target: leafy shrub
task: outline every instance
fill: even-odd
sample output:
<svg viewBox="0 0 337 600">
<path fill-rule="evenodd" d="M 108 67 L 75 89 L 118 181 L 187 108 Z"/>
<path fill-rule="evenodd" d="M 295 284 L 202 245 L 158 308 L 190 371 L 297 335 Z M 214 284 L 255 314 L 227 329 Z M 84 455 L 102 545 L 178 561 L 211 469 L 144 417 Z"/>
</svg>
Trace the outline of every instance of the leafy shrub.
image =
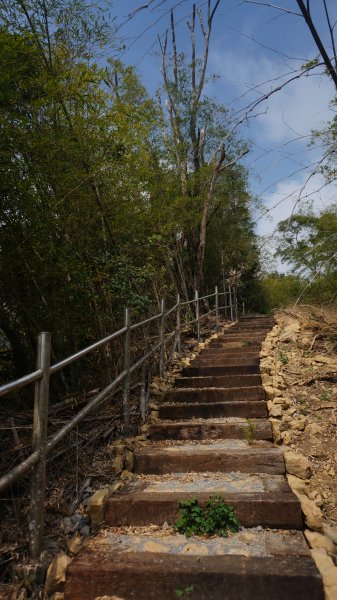
<svg viewBox="0 0 337 600">
<path fill-rule="evenodd" d="M 223 537 L 227 537 L 229 531 L 239 531 L 239 526 L 235 512 L 233 508 L 225 504 L 220 496 L 215 496 L 209 498 L 204 508 L 199 505 L 197 499 L 193 498 L 189 500 L 179 502 L 180 514 L 179 518 L 174 527 L 178 532 L 184 534 L 188 537 L 192 535 L 197 535 L 201 536 L 206 535 L 218 535 Z"/>
</svg>

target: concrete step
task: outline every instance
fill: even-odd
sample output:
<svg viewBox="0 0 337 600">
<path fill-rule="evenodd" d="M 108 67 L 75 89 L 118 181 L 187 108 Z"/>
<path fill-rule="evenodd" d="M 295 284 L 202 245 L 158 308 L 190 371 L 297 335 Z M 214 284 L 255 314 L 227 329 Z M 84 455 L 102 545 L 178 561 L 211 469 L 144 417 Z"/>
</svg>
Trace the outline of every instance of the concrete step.
<svg viewBox="0 0 337 600">
<path fill-rule="evenodd" d="M 206 402 L 200 403 L 196 402 L 184 404 L 185 403 L 161 404 L 159 408 L 159 419 L 170 420 L 178 420 L 198 418 L 214 418 L 233 417 L 256 418 L 263 418 L 268 416 L 267 403 L 264 401 L 258 401 L 250 400 L 248 401 L 242 400 L 240 401 L 212 402 Z"/>
<path fill-rule="evenodd" d="M 201 506 L 205 505 L 210 496 L 220 495 L 225 503 L 233 507 L 241 526 L 250 527 L 259 526 L 280 529 L 303 529 L 303 524 L 301 508 L 298 498 L 294 495 L 283 476 L 260 473 L 256 474 L 232 473 L 176 473 L 157 477 L 153 475 L 137 475 L 119 491 L 112 495 L 106 502 L 105 515 L 105 524 L 117 527 L 126 525 L 135 526 L 173 524 L 177 521 L 179 514 L 179 501 L 196 498 Z"/>
<path fill-rule="evenodd" d="M 277 448 L 250 447 L 246 441 L 226 441 L 199 445 L 188 444 L 164 447 L 154 445 L 140 449 L 134 455 L 134 469 L 136 473 L 157 474 L 184 472 L 230 472 L 284 474 L 285 470 L 283 454 L 283 449 Z"/>
<path fill-rule="evenodd" d="M 245 439 L 245 430 L 249 428 L 249 424 L 246 419 L 233 418 L 221 419 L 217 419 L 197 420 L 170 422 L 171 421 L 154 423 L 150 425 L 149 436 L 151 440 L 165 440 L 169 439 L 176 440 L 194 440 L 227 439 Z M 273 440 L 271 424 L 268 419 L 252 419 L 251 423 L 254 429 L 253 434 L 254 440 Z"/>
<path fill-rule="evenodd" d="M 176 388 L 226 388 L 239 387 L 241 384 L 243 387 L 260 386 L 261 384 L 261 375 L 251 375 L 223 376 L 217 376 L 211 377 L 207 376 L 201 377 L 177 377 L 174 384 Z"/>
<path fill-rule="evenodd" d="M 186 388 L 178 389 L 173 389 L 164 394 L 164 402 L 169 403 L 200 403 L 234 401 L 249 401 L 247 400 L 258 401 L 265 400 L 266 396 L 263 386 L 257 385 L 259 386 L 231 388 L 222 388 L 190 389 Z"/>
<path fill-rule="evenodd" d="M 252 529 L 245 530 L 226 538 L 215 537 L 211 539 L 191 538 L 161 530 L 153 532 L 138 530 L 134 533 L 108 529 L 94 540 L 89 546 L 75 558 L 67 570 L 65 590 L 65 600 L 94 600 L 99 597 L 114 597 L 127 600 L 174 600 L 178 595 L 195 600 L 324 600 L 321 578 L 312 559 L 302 533 L 293 531 L 269 532 Z"/>
<path fill-rule="evenodd" d="M 254 374 L 260 374 L 259 364 L 226 365 L 226 366 L 223 365 L 219 366 L 199 365 L 192 364 L 194 365 L 182 369 L 182 373 L 183 377 L 216 376 L 232 376 Z"/>
</svg>

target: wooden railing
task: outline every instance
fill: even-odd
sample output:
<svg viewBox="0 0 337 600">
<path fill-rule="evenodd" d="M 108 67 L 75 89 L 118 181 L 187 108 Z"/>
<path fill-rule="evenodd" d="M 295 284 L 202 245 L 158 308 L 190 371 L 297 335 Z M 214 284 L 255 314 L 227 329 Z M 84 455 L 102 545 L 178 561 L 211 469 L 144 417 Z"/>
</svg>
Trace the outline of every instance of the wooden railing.
<svg viewBox="0 0 337 600">
<path fill-rule="evenodd" d="M 159 357 L 159 376 L 163 377 L 165 373 L 165 347 L 172 339 L 174 351 L 181 352 L 182 336 L 182 327 L 188 325 L 195 325 L 197 337 L 200 340 L 202 320 L 214 312 L 217 326 L 219 322 L 219 312 L 222 308 L 231 320 L 237 319 L 237 302 L 235 290 L 230 287 L 228 291 L 219 292 L 217 286 L 214 293 L 201 297 L 195 291 L 195 296 L 192 300 L 181 302 L 179 294 L 175 305 L 166 311 L 165 300 L 161 301 L 160 312 L 145 320 L 132 324 L 129 309 L 125 309 L 124 326 L 117 331 L 62 360 L 52 365 L 50 364 L 51 348 L 51 334 L 47 332 L 40 332 L 37 342 L 37 359 L 36 370 L 31 373 L 0 387 L 0 397 L 34 383 L 34 404 L 32 453 L 0 478 L 0 493 L 33 468 L 32 481 L 30 517 L 29 527 L 30 553 L 32 558 L 38 559 L 41 552 L 44 522 L 44 514 L 46 479 L 46 462 L 48 453 L 91 412 L 107 398 L 112 396 L 122 385 L 123 391 L 123 417 L 125 425 L 128 425 L 130 417 L 130 385 L 132 374 L 145 364 L 157 353 Z M 52 436 L 48 440 L 48 411 L 50 384 L 50 377 L 97 349 L 123 336 L 124 340 L 123 370 L 102 390 L 98 393 L 70 420 Z M 155 345 L 132 365 L 130 356 L 132 331 L 154 322 L 159 322 L 159 340 Z M 146 413 L 146 395 L 143 393 L 141 400 L 141 413 L 144 421 Z M 209 303 L 214 298 L 214 308 L 206 312 L 201 312 L 201 304 Z M 174 331 L 166 332 L 168 321 L 172 321 L 172 315 L 175 321 Z M 219 300 L 224 296 L 224 305 L 220 307 Z"/>
</svg>

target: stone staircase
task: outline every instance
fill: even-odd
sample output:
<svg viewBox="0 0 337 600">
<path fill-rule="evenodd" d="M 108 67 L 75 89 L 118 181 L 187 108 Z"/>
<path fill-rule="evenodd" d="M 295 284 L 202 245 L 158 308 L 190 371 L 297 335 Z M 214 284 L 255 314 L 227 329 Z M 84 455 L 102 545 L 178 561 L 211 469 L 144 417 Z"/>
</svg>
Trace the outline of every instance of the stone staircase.
<svg viewBox="0 0 337 600">
<path fill-rule="evenodd" d="M 173 600 L 179 597 L 200 600 L 324 600 L 322 582 L 302 533 L 303 521 L 299 502 L 287 484 L 282 450 L 273 444 L 271 425 L 267 416 L 267 407 L 259 373 L 259 352 L 261 343 L 274 321 L 265 317 L 245 317 L 208 345 L 176 381 L 175 388 L 165 394 L 159 413 L 159 420 L 151 425 L 149 443 L 135 453 L 135 477 L 126 486 L 109 498 L 106 505 L 105 520 L 107 527 L 85 550 L 78 555 L 68 569 L 64 600 L 93 600 L 102 596 L 127 600 Z M 196 498 L 203 505 L 214 494 L 220 494 L 225 502 L 234 508 L 240 524 L 240 531 L 227 537 L 191 538 L 172 532 L 171 526 L 178 518 L 178 505 L 181 500 Z"/>
</svg>

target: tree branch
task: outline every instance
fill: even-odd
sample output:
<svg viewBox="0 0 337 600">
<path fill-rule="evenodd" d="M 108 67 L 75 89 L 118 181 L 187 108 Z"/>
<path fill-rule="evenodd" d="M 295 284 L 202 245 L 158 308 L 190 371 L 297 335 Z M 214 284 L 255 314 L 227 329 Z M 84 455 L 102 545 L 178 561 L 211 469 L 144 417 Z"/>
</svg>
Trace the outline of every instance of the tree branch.
<svg viewBox="0 0 337 600">
<path fill-rule="evenodd" d="M 265 6 L 276 9 L 288 14 L 292 14 L 296 16 L 302 16 L 301 14 L 277 5 L 272 4 L 268 2 L 263 2 L 255 0 L 244 0 L 245 3 L 258 5 Z"/>
<path fill-rule="evenodd" d="M 309 11 L 307 9 L 303 1 L 304 0 L 296 0 L 308 27 L 310 31 L 323 60 L 337 90 L 337 72 L 334 68 L 314 24 Z"/>
<path fill-rule="evenodd" d="M 335 67 L 337 71 L 337 59 L 336 48 L 333 30 L 333 26 L 332 26 L 327 6 L 326 0 L 323 0 L 324 7 L 327 21 L 331 40 L 334 58 L 335 66 Z M 310 10 L 308 10 L 309 15 L 310 14 Z"/>
</svg>

